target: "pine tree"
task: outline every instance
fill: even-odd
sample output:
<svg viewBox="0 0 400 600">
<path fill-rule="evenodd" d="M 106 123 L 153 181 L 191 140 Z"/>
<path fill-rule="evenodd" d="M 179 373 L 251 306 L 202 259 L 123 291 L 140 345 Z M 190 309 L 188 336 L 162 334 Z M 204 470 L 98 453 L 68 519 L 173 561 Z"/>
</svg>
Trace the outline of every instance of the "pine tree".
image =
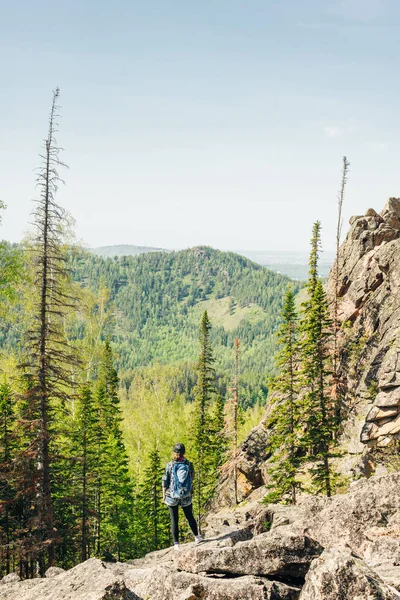
<svg viewBox="0 0 400 600">
<path fill-rule="evenodd" d="M 300 327 L 302 338 L 301 350 L 302 354 L 302 384 L 305 390 L 303 401 L 304 428 L 303 443 L 309 452 L 309 458 L 313 464 L 311 471 L 312 479 L 317 492 L 324 492 L 327 496 L 331 495 L 336 475 L 332 467 L 331 460 L 334 456 L 335 416 L 331 401 L 332 375 L 331 346 L 332 322 L 329 315 L 328 300 L 321 281 L 318 276 L 318 256 L 320 245 L 320 225 L 318 221 L 314 224 L 311 244 L 309 280 L 307 286 L 308 298 L 303 307 L 303 312 Z"/>
<path fill-rule="evenodd" d="M 212 456 L 210 452 L 212 432 L 212 425 L 209 411 L 212 397 L 215 391 L 215 377 L 214 360 L 210 340 L 211 325 L 206 310 L 201 320 L 200 333 L 200 354 L 197 366 L 198 381 L 195 390 L 194 422 L 193 431 L 193 443 L 195 456 L 196 478 L 195 495 L 196 493 L 198 526 L 201 530 L 202 512 L 205 504 L 211 495 L 212 483 Z"/>
<path fill-rule="evenodd" d="M 90 384 L 85 384 L 82 389 L 77 402 L 76 415 L 74 421 L 72 454 L 78 458 L 77 463 L 78 472 L 76 478 L 75 498 L 78 502 L 77 520 L 76 527 L 79 531 L 80 561 L 84 561 L 91 556 L 94 543 L 90 533 L 92 528 L 94 504 L 94 493 L 97 451 L 96 436 L 98 425 L 98 416 L 95 408 L 92 390 Z"/>
<path fill-rule="evenodd" d="M 295 504 L 297 491 L 300 487 L 298 474 L 301 462 L 300 453 L 300 431 L 301 415 L 299 403 L 299 345 L 297 324 L 298 318 L 297 316 L 293 291 L 289 288 L 285 296 L 282 314 L 282 322 L 278 334 L 280 351 L 275 360 L 280 373 L 271 381 L 270 390 L 277 395 L 275 406 L 266 424 L 271 430 L 268 446 L 272 456 L 270 460 L 269 475 L 271 479 L 271 491 L 266 498 L 269 503 L 284 499 L 291 503 Z"/>
<path fill-rule="evenodd" d="M 37 468 L 37 430 L 35 426 L 40 422 L 40 406 L 35 402 L 36 396 L 34 376 L 26 372 L 22 376 L 22 391 L 16 404 L 16 440 L 17 452 L 13 472 L 13 484 L 15 488 L 15 513 L 16 517 L 15 542 L 15 553 L 19 566 L 20 576 L 25 578 L 34 577 L 37 573 L 37 563 L 43 548 L 38 544 L 38 526 L 40 525 L 35 507 L 37 491 L 37 484 L 40 474 Z"/>
<path fill-rule="evenodd" d="M 149 456 L 149 463 L 144 473 L 144 479 L 137 497 L 136 507 L 137 523 L 136 536 L 140 544 L 140 549 L 141 553 L 145 553 L 163 548 L 170 545 L 171 534 L 170 533 L 170 520 L 168 511 L 162 501 L 162 496 L 161 481 L 164 470 L 161 465 L 160 455 L 157 446 L 154 444 Z"/>
<path fill-rule="evenodd" d="M 96 553 L 99 557 L 105 552 L 115 552 L 119 558 L 129 556 L 129 550 L 132 545 L 129 520 L 133 510 L 133 487 L 128 468 L 128 459 L 122 436 L 121 424 L 122 418 L 118 393 L 118 376 L 113 364 L 113 359 L 111 347 L 108 341 L 104 345 L 103 360 L 100 369 L 94 401 L 94 405 L 98 415 L 97 427 L 95 432 L 97 450 L 96 459 L 95 509 L 96 517 L 95 533 L 96 541 Z"/>
<path fill-rule="evenodd" d="M 220 393 L 216 397 L 211 415 L 210 424 L 211 435 L 210 436 L 210 451 L 212 458 L 212 472 L 211 476 L 214 481 L 213 488 L 217 482 L 219 474 L 219 470 L 226 460 L 228 451 L 228 440 L 226 435 L 225 422 L 225 403 Z"/>
</svg>

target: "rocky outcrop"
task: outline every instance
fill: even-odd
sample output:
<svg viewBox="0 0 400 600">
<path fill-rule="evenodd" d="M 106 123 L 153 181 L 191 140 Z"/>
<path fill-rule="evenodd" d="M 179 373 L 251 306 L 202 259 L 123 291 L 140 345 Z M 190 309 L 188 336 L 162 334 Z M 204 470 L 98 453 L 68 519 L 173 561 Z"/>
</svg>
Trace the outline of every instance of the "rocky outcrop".
<svg viewBox="0 0 400 600">
<path fill-rule="evenodd" d="M 140 599 L 126 585 L 123 578 L 123 568 L 120 572 L 109 569 L 107 564 L 95 559 L 88 560 L 70 570 L 48 578 L 26 580 L 18 583 L 6 584 L 0 587 L 0 600 L 6 600 L 136 600 Z"/>
<path fill-rule="evenodd" d="M 284 541 L 284 536 L 297 534 L 299 538 L 306 537 L 317 542 L 322 548 L 344 548 L 365 561 L 366 567 L 373 569 L 385 583 L 400 589 L 400 472 L 395 474 L 358 480 L 352 484 L 349 493 L 336 495 L 331 498 L 311 496 L 303 496 L 299 504 L 294 506 L 260 504 L 258 501 L 250 501 L 230 512 L 225 509 L 213 515 L 210 521 L 214 531 L 221 535 L 225 527 L 231 528 L 235 525 L 242 528 L 248 527 L 252 532 L 265 530 Z M 254 537 L 263 539 L 263 535 Z"/>
<path fill-rule="evenodd" d="M 215 577 L 209 577 L 188 573 L 184 571 L 178 571 L 174 565 L 150 567 L 146 569 L 130 569 L 125 574 L 127 585 L 137 593 L 141 599 L 152 600 L 261 600 L 297 600 L 300 592 L 299 587 L 261 577 L 246 576 L 233 578 Z"/>
<path fill-rule="evenodd" d="M 248 574 L 282 578 L 289 581 L 303 578 L 308 570 L 312 560 L 322 552 L 322 547 L 314 540 L 302 534 L 288 532 L 267 532 L 256 536 L 250 541 L 240 542 L 233 547 L 211 548 L 207 545 L 189 550 L 178 557 L 177 566 L 182 570 L 194 573 L 215 573 L 233 575 L 244 575 Z"/>
<path fill-rule="evenodd" d="M 365 443 L 370 447 L 387 445 L 400 436 L 400 213 L 400 199 L 390 198 L 380 215 L 370 209 L 364 216 L 352 217 L 350 230 L 340 250 L 339 265 L 340 317 L 343 332 L 340 342 L 341 376 L 346 385 L 349 422 L 345 429 L 344 444 L 349 453 L 363 455 Z M 332 294 L 334 284 L 334 269 L 331 274 L 328 286 Z"/>
<path fill-rule="evenodd" d="M 155 552 L 129 563 L 106 563 L 93 558 L 67 571 L 52 569 L 46 578 L 21 581 L 15 575 L 7 575 L 0 586 L 0 600 L 340 600 L 400 600 L 400 473 L 360 481 L 353 485 L 349 493 L 330 498 L 305 496 L 297 506 L 259 504 L 258 500 L 246 503 L 230 513 L 226 510 L 214 515 L 204 543 L 197 546 L 192 543 L 184 545 L 179 553 L 171 549 Z"/>
<path fill-rule="evenodd" d="M 300 600 L 337 600 L 341 599 L 366 600 L 392 600 L 396 598 L 400 599 L 400 595 L 392 588 L 386 584 L 375 574 L 370 570 L 362 560 L 349 552 L 336 550 L 327 550 L 317 559 L 313 562 L 307 575 L 305 584 L 300 595 Z"/>
<path fill-rule="evenodd" d="M 271 454 L 267 451 L 268 432 L 265 428 L 262 421 L 258 426 L 254 427 L 241 445 L 235 460 L 237 467 L 237 489 L 238 501 L 240 502 L 249 496 L 253 491 L 261 486 L 265 483 L 265 463 Z M 228 506 L 232 505 L 234 501 L 233 470 L 233 461 L 229 461 L 222 470 L 214 499 L 211 504 L 211 510 L 217 510 L 222 506 Z"/>
</svg>

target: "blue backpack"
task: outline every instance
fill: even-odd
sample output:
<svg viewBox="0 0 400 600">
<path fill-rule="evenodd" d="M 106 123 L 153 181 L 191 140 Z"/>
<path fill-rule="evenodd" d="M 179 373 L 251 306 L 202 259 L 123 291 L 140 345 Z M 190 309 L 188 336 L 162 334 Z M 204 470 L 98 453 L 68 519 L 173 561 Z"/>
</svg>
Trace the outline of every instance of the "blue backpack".
<svg viewBox="0 0 400 600">
<path fill-rule="evenodd" d="M 171 480 L 169 490 L 171 498 L 178 499 L 186 497 L 191 495 L 192 484 L 192 480 L 190 472 L 190 464 L 186 463 L 178 462 L 172 464 L 171 473 Z"/>
</svg>

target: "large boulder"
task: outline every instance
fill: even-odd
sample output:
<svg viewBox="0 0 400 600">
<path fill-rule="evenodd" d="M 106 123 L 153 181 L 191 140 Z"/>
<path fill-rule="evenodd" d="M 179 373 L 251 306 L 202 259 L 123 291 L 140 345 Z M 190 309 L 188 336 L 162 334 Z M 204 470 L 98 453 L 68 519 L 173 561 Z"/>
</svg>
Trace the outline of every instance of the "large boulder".
<svg viewBox="0 0 400 600">
<path fill-rule="evenodd" d="M 301 580 L 305 575 L 312 560 L 322 552 L 322 547 L 314 540 L 301 534 L 286 532 L 269 532 L 255 536 L 252 540 L 238 543 L 232 547 L 224 547 L 220 548 L 210 547 L 206 544 L 189 549 L 178 556 L 177 564 L 179 569 L 195 573 L 216 573 L 234 575 L 243 575 L 247 574 L 267 576 L 271 577 L 276 576 L 290 580 Z"/>
<path fill-rule="evenodd" d="M 148 600 L 297 600 L 301 589 L 297 586 L 273 581 L 260 577 L 248 576 L 229 578 L 207 577 L 183 571 L 179 571 L 173 566 L 166 567 L 162 566 L 148 567 L 144 569 L 132 569 L 126 572 L 125 579 L 127 586 L 141 598 Z"/>
<path fill-rule="evenodd" d="M 120 573 L 108 569 L 106 564 L 97 559 L 90 559 L 85 562 L 56 577 L 50 578 L 26 580 L 16 584 L 1 586 L 0 591 L 0 600 L 140 600 L 133 592 L 127 588 Z"/>
<path fill-rule="evenodd" d="M 12 572 L 14 573 L 10 573 L 4 576 L 1 581 L 1 584 L 6 585 L 17 583 L 22 580 L 21 579 L 20 576 L 16 573 Z"/>
<path fill-rule="evenodd" d="M 344 550 L 332 549 L 325 551 L 320 557 L 314 560 L 306 577 L 305 584 L 300 595 L 300 600 L 400 600 L 400 594 L 381 580 L 361 559 Z"/>
</svg>

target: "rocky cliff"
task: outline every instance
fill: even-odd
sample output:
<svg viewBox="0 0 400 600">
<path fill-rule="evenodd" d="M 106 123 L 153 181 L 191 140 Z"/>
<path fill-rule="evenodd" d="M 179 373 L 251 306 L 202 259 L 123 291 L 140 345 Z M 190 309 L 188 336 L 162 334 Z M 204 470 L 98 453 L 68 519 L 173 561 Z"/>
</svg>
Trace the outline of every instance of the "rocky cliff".
<svg viewBox="0 0 400 600">
<path fill-rule="evenodd" d="M 380 215 L 370 208 L 364 216 L 353 217 L 350 221 L 351 228 L 341 248 L 339 262 L 340 318 L 342 324 L 341 351 L 340 355 L 342 376 L 346 384 L 346 407 L 349 419 L 345 429 L 345 438 L 349 452 L 365 454 L 364 443 L 370 448 L 387 446 L 400 437 L 400 246 L 400 199 L 390 198 Z M 333 286 L 333 276 L 330 277 L 330 290 Z"/>
</svg>

